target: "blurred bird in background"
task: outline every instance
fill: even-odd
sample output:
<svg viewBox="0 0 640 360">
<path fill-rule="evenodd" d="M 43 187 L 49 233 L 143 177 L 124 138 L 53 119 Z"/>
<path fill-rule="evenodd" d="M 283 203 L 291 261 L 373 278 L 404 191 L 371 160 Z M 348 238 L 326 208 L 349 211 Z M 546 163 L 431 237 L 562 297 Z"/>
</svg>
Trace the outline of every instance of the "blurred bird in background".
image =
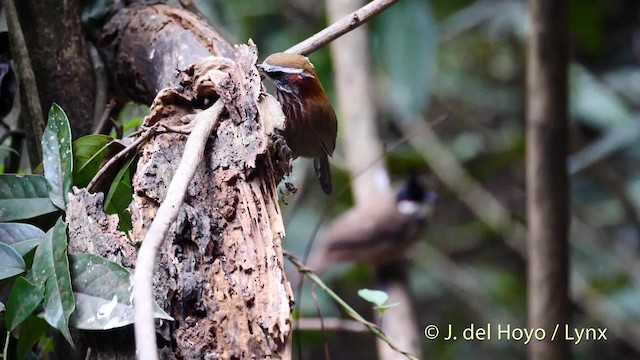
<svg viewBox="0 0 640 360">
<path fill-rule="evenodd" d="M 403 260 L 419 238 L 434 210 L 437 198 L 436 194 L 426 189 L 419 181 L 415 173 L 411 173 L 405 182 L 396 193 L 380 194 L 379 198 L 362 206 L 356 206 L 333 220 L 319 236 L 319 250 L 312 253 L 311 258 L 307 263 L 308 267 L 317 273 L 321 273 L 329 267 L 338 263 L 350 261 L 371 266 L 376 268 Z"/>
</svg>

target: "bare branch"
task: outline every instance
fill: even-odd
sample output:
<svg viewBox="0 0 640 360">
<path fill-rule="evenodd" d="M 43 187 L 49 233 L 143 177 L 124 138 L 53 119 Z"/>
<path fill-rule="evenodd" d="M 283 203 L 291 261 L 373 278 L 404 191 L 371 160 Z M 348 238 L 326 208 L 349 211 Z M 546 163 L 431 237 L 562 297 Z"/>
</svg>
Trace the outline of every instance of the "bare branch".
<svg viewBox="0 0 640 360">
<path fill-rule="evenodd" d="M 342 18 L 326 28 L 309 38 L 301 42 L 286 50 L 285 52 L 306 55 L 311 53 L 344 34 L 360 26 L 369 20 L 374 16 L 378 14 L 398 1 L 399 0 L 374 0 L 356 11 Z"/>
<path fill-rule="evenodd" d="M 45 124 L 39 95 L 35 77 L 29 56 L 24 35 L 22 31 L 14 1 L 12 0 L 3 0 L 3 7 L 5 8 L 12 52 L 12 57 L 16 63 L 20 82 L 20 88 L 24 90 L 25 99 L 30 120 L 30 124 L 33 132 L 36 145 L 36 149 L 29 149 L 35 152 L 39 163 L 42 159 L 42 149 L 40 145 Z M 31 165 L 36 167 L 37 163 Z"/>
<path fill-rule="evenodd" d="M 125 156 L 136 149 L 140 144 L 146 140 L 156 131 L 157 127 L 155 126 L 149 128 L 143 133 L 134 141 L 114 156 L 103 166 L 99 170 L 86 187 L 89 192 L 93 192 L 96 190 L 94 188 L 100 179 L 116 164 Z"/>
<path fill-rule="evenodd" d="M 96 83 L 94 104 L 93 127 L 93 134 L 100 133 L 104 130 L 107 120 L 111 113 L 111 110 L 115 105 L 114 99 L 108 102 L 108 78 L 104 62 L 102 60 L 96 47 L 92 43 L 88 43 L 89 56 L 91 61 Z"/>
<path fill-rule="evenodd" d="M 94 127 L 93 134 L 100 134 L 106 130 L 106 125 L 110 120 L 111 116 L 115 111 L 116 103 L 115 99 L 112 99 L 107 103 L 98 111 L 97 104 L 98 100 L 96 100 L 96 112 L 98 117 Z M 95 93 L 101 92 L 100 90 Z M 97 98 L 100 95 L 96 95 Z"/>
</svg>

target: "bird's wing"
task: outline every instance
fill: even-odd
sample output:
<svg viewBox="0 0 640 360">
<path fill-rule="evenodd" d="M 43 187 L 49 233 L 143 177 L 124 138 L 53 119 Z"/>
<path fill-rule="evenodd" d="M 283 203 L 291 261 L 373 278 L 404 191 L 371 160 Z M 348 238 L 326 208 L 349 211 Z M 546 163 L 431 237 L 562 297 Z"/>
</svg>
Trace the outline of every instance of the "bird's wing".
<svg viewBox="0 0 640 360">
<path fill-rule="evenodd" d="M 389 218 L 384 218 L 366 217 L 366 215 L 359 215 L 347 224 L 343 223 L 336 224 L 331 227 L 331 231 L 326 244 L 328 252 L 342 250 L 355 250 L 372 246 L 381 243 L 391 242 L 395 239 L 402 238 L 402 234 L 407 228 L 403 225 L 411 219 L 402 215 L 392 214 Z"/>
<path fill-rule="evenodd" d="M 410 218 L 396 211 L 384 211 L 378 212 L 362 207 L 357 207 L 337 218 L 330 225 L 320 236 L 321 248 L 317 261 L 319 263 L 331 264 L 342 261 L 354 261 L 364 263 L 377 263 L 382 262 L 387 258 L 397 257 L 395 253 L 402 250 L 405 246 L 397 242 L 405 240 L 412 225 Z M 381 204 L 379 208 L 387 208 L 395 204 Z"/>
<path fill-rule="evenodd" d="M 309 118 L 309 122 L 316 138 L 319 142 L 326 154 L 330 156 L 332 155 L 336 145 L 337 125 L 337 119 L 333 108 L 329 106 L 315 106 L 310 109 Z"/>
</svg>

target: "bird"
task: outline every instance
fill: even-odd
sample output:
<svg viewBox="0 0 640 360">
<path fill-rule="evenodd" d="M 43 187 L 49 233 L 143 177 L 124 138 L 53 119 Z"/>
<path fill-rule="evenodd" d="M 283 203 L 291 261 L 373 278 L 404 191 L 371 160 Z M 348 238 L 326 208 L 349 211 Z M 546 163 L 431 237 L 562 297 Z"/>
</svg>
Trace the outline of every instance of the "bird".
<svg viewBox="0 0 640 360">
<path fill-rule="evenodd" d="M 276 90 L 276 98 L 281 105 L 286 119 L 284 129 L 284 138 L 293 155 L 294 159 L 298 157 L 313 158 L 315 172 L 319 180 L 322 190 L 327 194 L 331 194 L 333 190 L 329 160 L 335 150 L 337 133 L 337 118 L 333 107 L 327 96 L 310 60 L 306 57 L 298 54 L 274 53 L 266 58 L 261 64 L 257 65 L 258 69 L 272 81 Z"/>
<path fill-rule="evenodd" d="M 404 259 L 419 238 L 435 208 L 437 197 L 435 193 L 427 190 L 419 181 L 416 174 L 411 173 L 405 182 L 395 194 L 390 190 L 388 194 L 382 194 L 376 199 L 375 206 L 369 204 L 357 205 L 333 220 L 318 238 L 319 250 L 314 252 L 305 266 L 317 273 L 321 273 L 328 268 L 338 263 L 349 261 L 367 265 L 376 268 L 394 263 Z"/>
</svg>

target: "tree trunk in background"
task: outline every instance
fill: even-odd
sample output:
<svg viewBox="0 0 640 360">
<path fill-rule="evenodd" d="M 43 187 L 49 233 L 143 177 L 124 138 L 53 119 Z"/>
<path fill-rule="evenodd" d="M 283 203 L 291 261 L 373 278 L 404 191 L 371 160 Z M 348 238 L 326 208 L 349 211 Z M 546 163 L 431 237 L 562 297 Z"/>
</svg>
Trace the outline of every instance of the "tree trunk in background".
<svg viewBox="0 0 640 360">
<path fill-rule="evenodd" d="M 376 125 L 377 109 L 375 103 L 374 85 L 370 57 L 370 49 L 367 32 L 367 26 L 364 25 L 337 39 L 330 44 L 336 88 L 338 117 L 344 130 L 344 134 L 339 134 L 343 139 L 344 150 L 351 176 L 352 188 L 355 203 L 362 205 L 372 201 L 375 205 L 377 197 L 382 193 L 389 191 L 389 177 L 382 157 L 385 151 L 379 137 Z M 329 21 L 334 22 L 364 5 L 365 1 L 337 0 L 327 0 L 326 4 Z"/>
<path fill-rule="evenodd" d="M 74 138 L 89 134 L 93 118 L 95 90 L 94 76 L 81 24 L 80 13 L 80 0 L 21 0 L 15 1 L 37 83 L 43 113 L 46 119 L 49 109 L 54 102 L 61 106 L 68 116 Z"/>
<path fill-rule="evenodd" d="M 545 341 L 532 341 L 528 346 L 530 358 L 534 360 L 558 360 L 570 358 L 569 343 L 562 339 L 564 325 L 570 322 L 570 305 L 568 293 L 568 247 L 569 185 L 566 165 L 568 134 L 567 93 L 568 89 L 567 80 L 568 53 L 567 2 L 563 0 L 530 0 L 531 29 L 527 53 L 527 143 L 526 162 L 528 245 L 528 300 L 529 328 L 546 330 Z M 550 340 L 557 329 L 555 341 Z"/>
<path fill-rule="evenodd" d="M 331 43 L 331 50 L 336 88 L 339 119 L 342 123 L 345 133 L 341 134 L 351 177 L 353 194 L 357 206 L 377 206 L 383 196 L 389 196 L 395 199 L 395 195 L 390 188 L 389 177 L 383 158 L 385 152 L 376 127 L 377 111 L 375 100 L 373 77 L 371 68 L 370 51 L 366 24 L 337 39 Z M 399 303 L 400 305 L 385 313 L 381 328 L 401 350 L 419 356 L 421 351 L 419 337 L 421 333 L 416 318 L 406 270 L 406 260 L 376 270 L 380 287 L 384 289 L 389 295 L 388 303 Z M 329 21 L 333 22 L 364 5 L 365 1 L 339 0 L 326 0 Z M 379 359 L 389 360 L 406 358 L 402 354 L 393 350 L 386 342 L 376 339 Z"/>
</svg>

